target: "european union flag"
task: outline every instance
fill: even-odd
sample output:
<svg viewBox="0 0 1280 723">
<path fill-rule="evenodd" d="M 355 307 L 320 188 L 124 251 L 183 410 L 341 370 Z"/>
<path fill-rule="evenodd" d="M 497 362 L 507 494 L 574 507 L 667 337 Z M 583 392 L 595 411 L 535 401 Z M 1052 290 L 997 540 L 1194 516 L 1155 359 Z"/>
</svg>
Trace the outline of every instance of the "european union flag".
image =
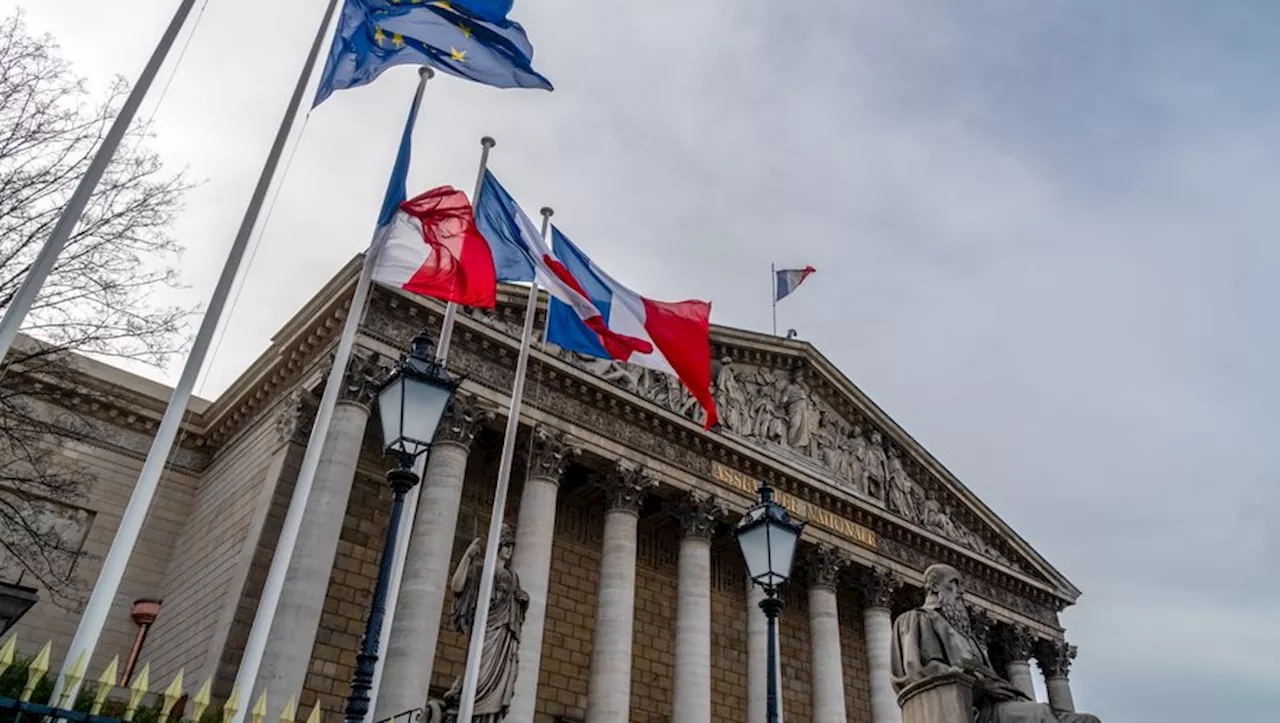
<svg viewBox="0 0 1280 723">
<path fill-rule="evenodd" d="M 367 85 L 389 67 L 403 64 L 428 65 L 459 77 L 502 88 L 522 87 L 552 90 L 551 82 L 531 68 L 533 49 L 520 24 L 505 18 L 513 2 L 508 0 L 346 0 L 336 35 L 318 88 L 315 105 L 320 105 L 333 91 Z"/>
</svg>

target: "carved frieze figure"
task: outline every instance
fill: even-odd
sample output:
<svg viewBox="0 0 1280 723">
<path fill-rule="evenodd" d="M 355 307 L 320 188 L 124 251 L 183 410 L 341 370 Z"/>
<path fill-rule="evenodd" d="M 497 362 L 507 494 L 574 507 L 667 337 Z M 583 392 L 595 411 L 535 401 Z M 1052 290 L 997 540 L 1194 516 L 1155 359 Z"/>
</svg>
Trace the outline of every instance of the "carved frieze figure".
<svg viewBox="0 0 1280 723">
<path fill-rule="evenodd" d="M 782 408 L 785 415 L 787 428 L 786 443 L 793 449 L 800 452 L 808 453 L 811 447 L 813 426 L 816 411 L 810 401 L 808 391 L 801 380 L 801 372 L 797 369 L 793 369 L 782 384 L 781 395 Z"/>
<path fill-rule="evenodd" d="M 950 518 L 946 513 L 942 505 L 930 491 L 926 496 L 922 513 L 922 521 L 925 527 L 950 540 L 959 542 L 960 538 L 958 531 Z"/>
<path fill-rule="evenodd" d="M 906 471 L 901 458 L 901 454 L 896 447 L 891 447 L 888 456 L 888 472 L 889 482 L 887 502 L 889 510 L 913 522 L 920 522 L 920 513 L 915 502 L 915 483 Z"/>
<path fill-rule="evenodd" d="M 632 393 L 639 393 L 642 368 L 616 360 L 599 358 L 574 352 L 570 352 L 577 362 L 589 372 Z"/>
<path fill-rule="evenodd" d="M 851 486 L 851 480 L 849 476 L 849 455 L 848 430 L 842 427 L 839 422 L 831 422 L 827 416 L 814 433 L 813 443 L 817 459 L 831 471 L 833 477 L 843 486 Z"/>
<path fill-rule="evenodd" d="M 981 644 L 962 597 L 963 581 L 959 572 L 950 566 L 937 564 L 925 570 L 924 583 L 926 596 L 922 606 L 899 616 L 895 622 L 891 653 L 892 683 L 898 693 L 921 681 L 959 674 L 972 687 L 974 707 L 978 710 L 977 723 L 1100 723 L 1094 715 L 1053 711 L 1048 705 L 1033 701 L 993 669 L 985 646 Z M 939 721 L 936 723 L 967 723 L 967 721 Z"/>
<path fill-rule="evenodd" d="M 522 628 L 530 597 L 520 586 L 518 575 L 509 567 L 514 545 L 514 537 L 509 526 L 503 525 L 490 605 L 481 628 L 475 625 L 483 560 L 481 538 L 476 538 L 464 553 L 451 579 L 452 592 L 451 623 L 456 630 L 468 636 L 478 634 L 485 635 L 484 648 L 479 669 L 473 723 L 498 723 L 504 719 L 513 696 L 518 664 L 518 653 Z M 463 681 L 460 676 L 440 701 L 432 701 L 428 708 L 427 723 L 450 723 L 455 722 Z"/>
<path fill-rule="evenodd" d="M 692 395 L 679 379 L 674 375 L 662 373 L 657 373 L 661 380 L 662 399 L 661 403 L 670 410 L 681 416 L 689 416 L 697 402 Z"/>
<path fill-rule="evenodd" d="M 867 453 L 868 445 L 867 440 L 863 433 L 861 426 L 855 426 L 850 443 L 850 477 L 856 490 L 863 494 L 869 494 L 869 486 L 867 472 Z"/>
<path fill-rule="evenodd" d="M 726 357 L 721 360 L 721 366 L 716 379 L 714 395 L 721 424 L 728 431 L 738 434 L 746 434 L 748 422 L 747 395 L 733 368 L 731 358 Z"/>
<path fill-rule="evenodd" d="M 770 369 L 760 369 L 757 375 L 757 390 L 751 406 L 751 417 L 753 421 L 752 436 L 762 440 L 786 445 L 787 429 L 781 397 L 781 388 Z"/>
<path fill-rule="evenodd" d="M 881 434 L 877 431 L 872 431 L 866 450 L 865 459 L 868 493 L 873 497 L 881 500 L 885 499 L 885 491 L 889 477 L 888 460 L 883 445 Z"/>
</svg>

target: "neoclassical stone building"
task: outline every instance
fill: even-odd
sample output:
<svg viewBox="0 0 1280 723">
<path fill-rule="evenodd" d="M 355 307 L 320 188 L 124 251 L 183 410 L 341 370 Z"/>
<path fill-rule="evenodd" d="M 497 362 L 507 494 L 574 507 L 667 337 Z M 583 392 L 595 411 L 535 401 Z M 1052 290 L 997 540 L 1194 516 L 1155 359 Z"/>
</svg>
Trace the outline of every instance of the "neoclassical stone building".
<svg viewBox="0 0 1280 723">
<path fill-rule="evenodd" d="M 714 378 L 722 425 L 704 433 L 693 398 L 673 379 L 621 364 L 575 357 L 550 347 L 533 350 L 507 518 L 517 530 L 513 566 L 530 595 L 511 721 L 753 722 L 763 720 L 765 624 L 729 531 L 766 478 L 795 516 L 808 522 L 795 578 L 787 586 L 779 633 L 784 717 L 786 721 L 899 721 L 888 662 L 891 615 L 920 603 L 921 572 L 932 562 L 947 562 L 965 573 L 977 627 L 989 642 L 994 664 L 1030 693 L 1035 659 L 1056 708 L 1072 709 L 1067 673 L 1076 649 L 1066 643 L 1058 615 L 1080 592 L 808 343 L 730 328 L 713 328 Z M 95 675 L 112 655 L 127 655 L 140 631 L 130 612 L 137 599 L 162 600 L 141 649 L 156 681 L 185 669 L 188 681 L 215 675 L 215 695 L 228 696 L 276 544 L 330 358 L 359 271 L 354 259 L 288 322 L 257 361 L 218 400 L 195 402 L 89 674 Z M 377 288 L 361 327 L 358 358 L 349 368 L 259 679 L 277 710 L 287 695 L 300 692 L 303 711 L 318 701 L 336 720 L 343 706 L 391 503 L 369 397 L 380 374 L 420 330 L 439 331 L 444 304 Z M 448 364 L 467 379 L 425 469 L 374 717 L 394 716 L 442 693 L 463 670 L 466 641 L 449 626 L 448 576 L 464 548 L 487 529 L 523 311 L 523 290 L 505 289 L 496 312 L 460 312 Z M 91 586 L 167 398 L 167 389 L 84 359 L 85 379 L 112 400 L 93 409 L 94 429 L 63 453 L 93 472 L 96 484 L 83 509 L 67 511 L 80 522 L 86 557 L 73 573 Z M 53 636 L 56 650 L 66 650 L 77 615 L 42 600 L 15 627 L 28 646 Z"/>
</svg>

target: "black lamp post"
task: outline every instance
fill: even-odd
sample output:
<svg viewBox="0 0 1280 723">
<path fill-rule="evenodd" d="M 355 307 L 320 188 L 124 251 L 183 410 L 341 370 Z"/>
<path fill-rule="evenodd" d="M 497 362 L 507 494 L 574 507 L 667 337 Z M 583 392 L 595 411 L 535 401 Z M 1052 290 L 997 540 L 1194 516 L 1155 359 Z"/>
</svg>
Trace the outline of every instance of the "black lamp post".
<svg viewBox="0 0 1280 723">
<path fill-rule="evenodd" d="M 776 621 L 782 607 L 781 601 L 777 596 L 777 587 L 790 577 L 792 564 L 804 523 L 792 521 L 785 507 L 773 501 L 773 488 L 766 482 L 761 482 L 758 504 L 747 511 L 735 529 L 735 537 L 741 549 L 749 575 L 754 583 L 762 587 L 767 596 L 759 604 L 767 619 L 767 680 L 766 723 L 775 723 L 779 720 L 777 680 Z"/>
<path fill-rule="evenodd" d="M 370 705 L 369 694 L 376 665 L 388 586 L 405 494 L 420 481 L 412 468 L 417 458 L 429 450 L 437 429 L 460 381 L 448 373 L 434 357 L 434 343 L 424 331 L 414 338 L 412 350 L 379 389 L 377 400 L 386 454 L 395 459 L 397 465 L 385 474 L 393 493 L 393 502 L 375 589 L 345 711 L 345 723 L 361 723 L 365 718 Z"/>
</svg>

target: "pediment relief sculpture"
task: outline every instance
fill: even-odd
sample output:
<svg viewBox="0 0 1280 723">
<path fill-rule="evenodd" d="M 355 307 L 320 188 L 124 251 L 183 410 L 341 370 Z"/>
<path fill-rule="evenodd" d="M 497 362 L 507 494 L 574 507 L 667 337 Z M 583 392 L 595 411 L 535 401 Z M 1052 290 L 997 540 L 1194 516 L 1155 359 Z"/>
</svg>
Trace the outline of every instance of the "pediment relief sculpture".
<svg viewBox="0 0 1280 723">
<path fill-rule="evenodd" d="M 913 460 L 867 420 L 849 420 L 813 391 L 806 382 L 804 366 L 779 369 L 740 363 L 726 356 L 713 366 L 713 392 L 720 419 L 718 432 L 744 440 L 771 455 L 833 482 L 838 487 L 887 509 L 892 513 L 979 554 L 1016 569 L 1020 567 L 966 524 L 946 503 L 947 496 Z M 557 356 L 568 363 L 618 387 L 701 425 L 706 413 L 676 377 L 615 360 L 596 358 L 548 346 Z M 520 326 L 488 311 L 470 310 L 473 317 L 509 335 L 519 337 Z"/>
</svg>

